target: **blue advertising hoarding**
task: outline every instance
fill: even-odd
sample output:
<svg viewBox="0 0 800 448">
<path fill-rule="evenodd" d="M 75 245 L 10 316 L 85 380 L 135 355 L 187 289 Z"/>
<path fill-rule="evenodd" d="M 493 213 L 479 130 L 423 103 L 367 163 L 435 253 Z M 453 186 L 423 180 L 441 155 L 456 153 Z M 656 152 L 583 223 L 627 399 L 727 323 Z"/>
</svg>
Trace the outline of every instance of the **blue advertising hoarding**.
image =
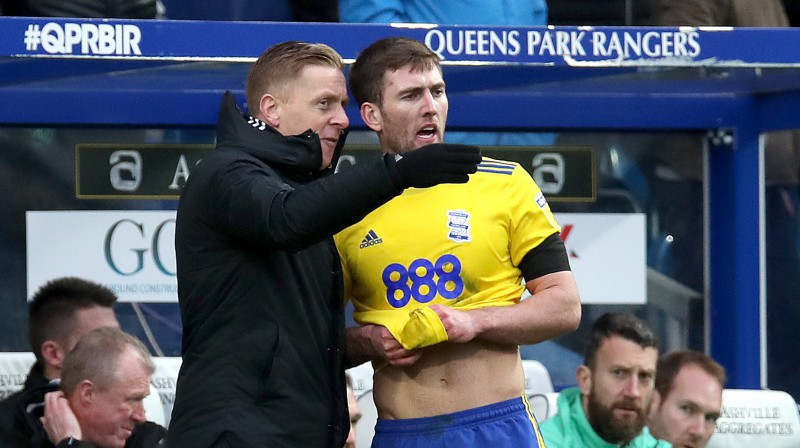
<svg viewBox="0 0 800 448">
<path fill-rule="evenodd" d="M 716 27 L 647 28 L 643 27 L 503 27 L 424 25 L 310 24 L 269 22 L 140 21 L 100 19 L 6 18 L 0 24 L 0 56 L 27 57 L 67 57 L 128 58 L 185 61 L 251 61 L 270 45 L 287 40 L 297 40 L 328 43 L 347 60 L 353 60 L 365 45 L 382 37 L 401 35 L 421 40 L 439 54 L 445 63 L 466 64 L 514 64 L 610 67 L 659 65 L 692 66 L 800 66 L 800 45 L 789 45 L 791 41 L 800 42 L 800 30 L 752 29 L 747 30 Z"/>
</svg>

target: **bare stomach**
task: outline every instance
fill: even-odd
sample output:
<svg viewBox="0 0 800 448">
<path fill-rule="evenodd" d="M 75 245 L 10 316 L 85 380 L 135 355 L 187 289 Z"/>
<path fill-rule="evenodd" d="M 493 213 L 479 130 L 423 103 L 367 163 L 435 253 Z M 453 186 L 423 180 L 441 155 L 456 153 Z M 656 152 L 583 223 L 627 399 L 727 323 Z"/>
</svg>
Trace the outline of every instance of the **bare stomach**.
<svg viewBox="0 0 800 448">
<path fill-rule="evenodd" d="M 395 367 L 388 365 L 378 369 L 374 375 L 374 398 L 379 417 L 385 419 L 400 419 L 426 417 L 456 412 L 519 397 L 524 394 L 524 377 L 518 347 L 477 341 L 464 344 L 444 343 L 425 348 L 422 357 L 411 367 Z"/>
</svg>

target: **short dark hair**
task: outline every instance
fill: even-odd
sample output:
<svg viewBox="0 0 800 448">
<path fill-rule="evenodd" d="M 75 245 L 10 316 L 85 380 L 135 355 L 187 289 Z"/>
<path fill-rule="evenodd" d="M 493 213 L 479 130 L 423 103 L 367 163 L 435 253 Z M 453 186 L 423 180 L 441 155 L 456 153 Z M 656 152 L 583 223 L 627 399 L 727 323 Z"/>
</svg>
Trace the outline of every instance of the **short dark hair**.
<svg viewBox="0 0 800 448">
<path fill-rule="evenodd" d="M 109 289 L 92 281 L 76 277 L 62 277 L 50 281 L 41 286 L 32 297 L 29 306 L 29 339 L 34 353 L 39 363 L 43 362 L 41 351 L 42 344 L 48 340 L 54 340 L 62 343 L 66 341 L 76 324 L 75 314 L 77 310 L 98 307 L 113 308 L 117 301 L 117 296 Z"/>
<path fill-rule="evenodd" d="M 376 41 L 363 50 L 358 56 L 350 71 L 349 78 L 349 83 L 352 94 L 359 106 L 365 102 L 369 102 L 381 106 L 383 97 L 382 93 L 384 78 L 387 71 L 394 71 L 407 66 L 411 66 L 412 70 L 420 70 L 436 68 L 441 72 L 441 68 L 438 55 L 421 42 L 413 39 L 402 37 L 391 37 Z"/>
<path fill-rule="evenodd" d="M 297 74 L 307 66 L 319 66 L 343 69 L 343 62 L 339 53 L 326 44 L 291 41 L 287 41 L 272 46 L 262 53 L 249 70 L 246 82 L 246 98 L 250 114 L 255 116 L 257 114 L 261 97 L 267 93 L 278 95 L 287 83 L 297 78 Z"/>
<path fill-rule="evenodd" d="M 593 324 L 591 330 L 590 338 L 585 351 L 584 364 L 591 368 L 595 365 L 597 352 L 603 341 L 613 336 L 618 336 L 638 344 L 643 348 L 652 347 L 658 349 L 659 344 L 658 339 L 650 328 L 642 320 L 630 313 L 605 313 L 596 320 Z"/>
<path fill-rule="evenodd" d="M 100 327 L 83 336 L 78 342 L 73 350 L 67 354 L 63 362 L 61 376 L 61 388 L 69 397 L 83 380 L 90 380 L 101 390 L 107 390 L 114 386 L 120 374 L 119 363 L 120 356 L 129 348 L 134 350 L 151 375 L 155 369 L 154 363 L 147 349 L 139 339 L 115 327 Z"/>
<path fill-rule="evenodd" d="M 654 388 L 658 391 L 664 401 L 673 388 L 673 382 L 682 368 L 689 365 L 696 365 L 718 381 L 723 389 L 727 380 L 727 375 L 724 367 L 708 356 L 700 352 L 689 350 L 683 350 L 681 351 L 675 351 L 662 355 L 659 359 L 657 366 Z"/>
</svg>

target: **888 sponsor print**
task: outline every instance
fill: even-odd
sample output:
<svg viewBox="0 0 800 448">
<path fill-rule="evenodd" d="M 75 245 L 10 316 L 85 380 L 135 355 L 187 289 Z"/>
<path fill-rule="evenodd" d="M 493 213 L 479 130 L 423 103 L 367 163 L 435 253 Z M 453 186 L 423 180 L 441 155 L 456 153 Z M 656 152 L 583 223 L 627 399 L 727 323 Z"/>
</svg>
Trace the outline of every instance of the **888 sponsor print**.
<svg viewBox="0 0 800 448">
<path fill-rule="evenodd" d="M 387 289 L 386 296 L 388 303 L 395 308 L 404 308 L 412 299 L 419 303 L 427 303 L 431 301 L 438 295 L 448 300 L 457 299 L 464 289 L 464 282 L 461 276 L 462 263 L 455 255 L 445 254 L 433 262 L 424 258 L 420 258 L 413 261 L 407 267 L 399 263 L 389 264 L 383 271 L 382 276 L 383 282 Z"/>
</svg>

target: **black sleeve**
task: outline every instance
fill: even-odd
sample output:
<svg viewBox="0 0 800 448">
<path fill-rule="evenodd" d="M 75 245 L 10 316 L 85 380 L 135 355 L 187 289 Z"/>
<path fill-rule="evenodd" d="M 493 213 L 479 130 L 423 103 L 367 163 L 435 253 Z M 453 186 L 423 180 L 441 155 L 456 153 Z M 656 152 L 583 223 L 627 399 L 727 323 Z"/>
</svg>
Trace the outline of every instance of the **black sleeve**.
<svg viewBox="0 0 800 448">
<path fill-rule="evenodd" d="M 545 239 L 541 244 L 526 254 L 519 266 L 526 281 L 529 281 L 548 274 L 558 272 L 571 270 L 565 246 L 559 232 L 554 234 Z"/>
<path fill-rule="evenodd" d="M 294 250 L 303 248 L 329 237 L 360 220 L 370 212 L 402 192 L 391 181 L 387 167 L 382 156 L 360 163 L 340 173 L 327 176 L 293 188 L 279 180 L 274 173 L 270 173 L 263 168 L 251 163 L 238 163 L 223 174 L 220 179 L 218 204 L 221 208 L 218 213 L 222 226 L 231 234 L 268 248 L 278 248 L 282 250 Z"/>
<path fill-rule="evenodd" d="M 142 423 L 137 424 L 133 432 L 126 442 L 126 447 L 156 448 L 161 446 L 160 442 L 166 435 L 167 430 L 154 422 L 147 421 Z"/>
</svg>

